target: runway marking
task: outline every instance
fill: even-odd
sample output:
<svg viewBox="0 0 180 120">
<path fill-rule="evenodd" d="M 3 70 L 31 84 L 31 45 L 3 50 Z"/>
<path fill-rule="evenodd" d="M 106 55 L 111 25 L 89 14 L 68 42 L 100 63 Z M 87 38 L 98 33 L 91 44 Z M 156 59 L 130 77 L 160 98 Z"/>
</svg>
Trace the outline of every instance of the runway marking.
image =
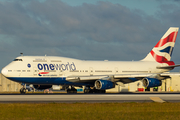
<svg viewBox="0 0 180 120">
<path fill-rule="evenodd" d="M 155 102 L 157 102 L 161 103 L 166 102 L 158 97 L 151 97 L 149 98 Z"/>
<path fill-rule="evenodd" d="M 115 95 L 111 94 L 113 95 L 97 95 L 100 96 L 158 96 L 167 97 L 167 95 L 157 94 L 158 95 L 154 94 L 137 94 L 135 95 L 131 94 L 121 95 L 123 94 Z M 176 96 L 180 96 L 180 94 L 171 94 L 168 96 L 174 96 L 172 97 Z M 89 95 L 88 94 L 88 96 L 89 96 Z"/>
</svg>

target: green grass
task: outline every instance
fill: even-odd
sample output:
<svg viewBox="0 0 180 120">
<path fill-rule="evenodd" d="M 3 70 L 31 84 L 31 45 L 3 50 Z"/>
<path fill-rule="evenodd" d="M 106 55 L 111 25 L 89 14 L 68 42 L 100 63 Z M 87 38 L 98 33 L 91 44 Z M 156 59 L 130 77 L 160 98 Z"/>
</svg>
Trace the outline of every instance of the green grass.
<svg viewBox="0 0 180 120">
<path fill-rule="evenodd" d="M 2 104 L 1 102 L 0 107 L 0 120 L 73 120 L 71 119 L 78 120 L 179 120 L 180 118 L 180 103 L 50 103 L 44 104 L 46 103 L 40 104 L 33 103 L 27 104 L 14 103 L 12 104 Z"/>
</svg>

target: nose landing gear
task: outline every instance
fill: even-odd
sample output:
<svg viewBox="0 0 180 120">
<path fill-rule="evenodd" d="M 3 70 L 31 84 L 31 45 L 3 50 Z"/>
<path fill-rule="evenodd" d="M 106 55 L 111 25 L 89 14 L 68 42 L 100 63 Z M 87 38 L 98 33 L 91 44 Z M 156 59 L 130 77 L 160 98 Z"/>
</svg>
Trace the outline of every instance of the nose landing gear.
<svg viewBox="0 0 180 120">
<path fill-rule="evenodd" d="M 26 84 L 24 83 L 20 84 L 23 86 L 20 90 L 21 95 L 22 94 L 25 94 L 26 92 Z"/>
<path fill-rule="evenodd" d="M 20 89 L 20 92 L 21 94 L 25 94 L 26 93 L 26 89 L 24 87 Z"/>
</svg>

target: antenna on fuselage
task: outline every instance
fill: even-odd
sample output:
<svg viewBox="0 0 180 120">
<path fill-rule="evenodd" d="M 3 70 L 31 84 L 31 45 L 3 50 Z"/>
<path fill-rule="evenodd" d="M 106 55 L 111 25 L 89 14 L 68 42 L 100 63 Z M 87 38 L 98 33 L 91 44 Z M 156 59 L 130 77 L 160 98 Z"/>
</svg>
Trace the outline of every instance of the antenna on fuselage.
<svg viewBox="0 0 180 120">
<path fill-rule="evenodd" d="M 22 57 L 23 55 L 23 53 L 19 53 L 21 54 Z"/>
</svg>

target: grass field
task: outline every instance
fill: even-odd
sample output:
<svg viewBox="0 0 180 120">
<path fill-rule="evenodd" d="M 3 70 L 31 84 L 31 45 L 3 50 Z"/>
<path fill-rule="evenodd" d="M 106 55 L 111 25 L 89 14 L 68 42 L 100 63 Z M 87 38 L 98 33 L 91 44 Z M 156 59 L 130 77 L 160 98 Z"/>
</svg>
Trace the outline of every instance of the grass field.
<svg viewBox="0 0 180 120">
<path fill-rule="evenodd" d="M 14 103 L 12 104 L 0 104 L 0 120 L 179 120 L 180 118 L 180 103 L 46 103 L 38 104 L 34 103 L 22 104 L 18 103 Z"/>
</svg>

